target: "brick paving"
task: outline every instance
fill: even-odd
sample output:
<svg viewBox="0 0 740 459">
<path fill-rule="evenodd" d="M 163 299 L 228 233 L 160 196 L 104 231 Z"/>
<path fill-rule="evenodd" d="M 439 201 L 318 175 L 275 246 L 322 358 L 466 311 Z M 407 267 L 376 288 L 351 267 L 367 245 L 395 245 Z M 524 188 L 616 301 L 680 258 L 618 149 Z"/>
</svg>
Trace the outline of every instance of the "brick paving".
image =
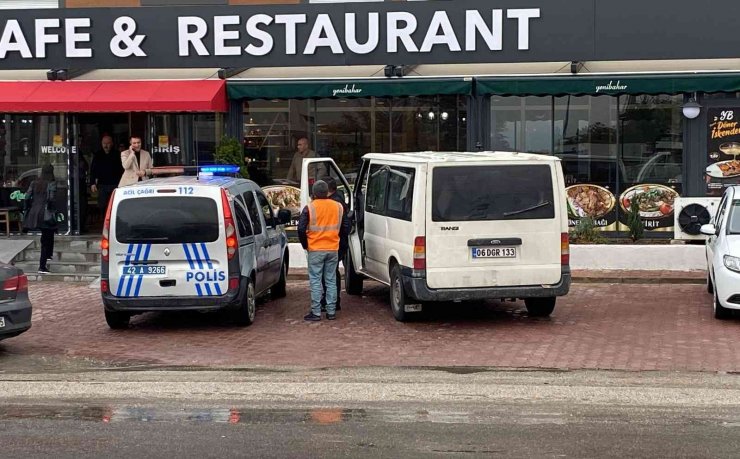
<svg viewBox="0 0 740 459">
<path fill-rule="evenodd" d="M 226 318 L 212 314 L 147 314 L 134 317 L 129 330 L 113 331 L 106 326 L 98 291 L 85 285 L 50 282 L 31 283 L 30 291 L 35 310 L 32 330 L 20 337 L 0 342 L 0 367 L 3 354 L 81 357 L 117 363 L 142 363 L 195 366 L 294 366 L 317 367 L 354 366 L 490 366 L 506 368 L 537 368 L 705 371 L 740 371 L 740 317 L 721 322 L 712 318 L 711 299 L 702 285 L 574 283 L 571 294 L 559 300 L 552 318 L 529 318 L 522 302 L 487 302 L 429 306 L 422 321 L 401 324 L 393 319 L 387 300 L 388 288 L 368 282 L 364 297 L 343 296 L 343 309 L 334 322 L 306 323 L 301 319 L 307 310 L 308 284 L 304 281 L 290 281 L 287 298 L 259 304 L 255 324 L 245 328 L 232 327 Z"/>
</svg>

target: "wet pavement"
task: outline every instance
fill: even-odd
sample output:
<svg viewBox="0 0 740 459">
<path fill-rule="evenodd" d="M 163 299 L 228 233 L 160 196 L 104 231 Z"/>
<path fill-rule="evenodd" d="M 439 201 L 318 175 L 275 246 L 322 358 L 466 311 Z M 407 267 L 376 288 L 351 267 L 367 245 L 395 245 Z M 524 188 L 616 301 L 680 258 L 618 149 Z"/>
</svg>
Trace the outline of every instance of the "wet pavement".
<svg viewBox="0 0 740 459">
<path fill-rule="evenodd" d="M 33 328 L 22 336 L 0 342 L 0 371 L 25 371 L 65 364 L 95 367 L 145 366 L 214 367 L 294 366 L 309 367 L 378 366 L 416 366 L 581 369 L 656 370 L 740 372 L 740 352 L 736 351 L 740 330 L 740 318 L 721 322 L 712 318 L 711 299 L 702 285 L 607 284 L 603 283 L 574 284 L 570 295 L 559 300 L 552 318 L 529 318 L 522 302 L 453 303 L 427 306 L 421 320 L 407 324 L 394 321 L 388 303 L 388 288 L 368 282 L 364 297 L 343 296 L 343 309 L 335 322 L 306 323 L 302 319 L 308 304 L 308 286 L 306 281 L 291 281 L 287 298 L 260 303 L 255 324 L 246 328 L 234 327 L 224 315 L 195 313 L 183 314 L 154 313 L 133 317 L 131 329 L 114 332 L 106 327 L 98 291 L 85 285 L 48 282 L 31 283 L 30 293 L 34 308 Z"/>
<path fill-rule="evenodd" d="M 740 379 L 737 375 L 575 371 L 528 371 L 508 372 L 481 368 L 466 374 L 446 369 L 362 369 L 215 371 L 100 371 L 62 375 L 48 374 L 0 376 L 0 449 L 3 457 L 291 457 L 653 457 L 736 457 L 740 442 Z"/>
</svg>

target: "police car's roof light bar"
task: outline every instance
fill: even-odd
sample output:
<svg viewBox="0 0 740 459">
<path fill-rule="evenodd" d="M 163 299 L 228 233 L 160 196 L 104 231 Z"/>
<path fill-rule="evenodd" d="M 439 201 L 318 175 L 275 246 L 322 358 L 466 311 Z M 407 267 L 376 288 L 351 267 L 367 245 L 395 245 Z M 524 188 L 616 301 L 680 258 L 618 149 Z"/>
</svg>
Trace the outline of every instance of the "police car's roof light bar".
<svg viewBox="0 0 740 459">
<path fill-rule="evenodd" d="M 176 175 L 191 175 L 204 176 L 227 175 L 233 175 L 238 174 L 241 166 L 228 164 L 219 164 L 217 165 L 193 166 L 169 166 L 155 167 L 151 169 L 151 173 L 153 176 Z"/>
</svg>

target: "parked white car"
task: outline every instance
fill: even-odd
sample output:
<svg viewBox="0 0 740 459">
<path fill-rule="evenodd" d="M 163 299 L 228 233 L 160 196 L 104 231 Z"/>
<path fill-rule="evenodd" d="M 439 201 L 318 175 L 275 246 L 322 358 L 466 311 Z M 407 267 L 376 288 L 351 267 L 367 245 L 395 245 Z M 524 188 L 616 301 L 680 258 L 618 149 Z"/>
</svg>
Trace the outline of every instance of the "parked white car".
<svg viewBox="0 0 740 459">
<path fill-rule="evenodd" d="M 707 283 L 707 292 L 713 295 L 713 307 L 715 319 L 730 319 L 733 310 L 740 310 L 740 185 L 727 188 L 720 202 L 715 216 L 710 223 L 701 227 L 701 233 L 708 236 L 706 243 L 706 254 L 708 266 Z"/>
</svg>

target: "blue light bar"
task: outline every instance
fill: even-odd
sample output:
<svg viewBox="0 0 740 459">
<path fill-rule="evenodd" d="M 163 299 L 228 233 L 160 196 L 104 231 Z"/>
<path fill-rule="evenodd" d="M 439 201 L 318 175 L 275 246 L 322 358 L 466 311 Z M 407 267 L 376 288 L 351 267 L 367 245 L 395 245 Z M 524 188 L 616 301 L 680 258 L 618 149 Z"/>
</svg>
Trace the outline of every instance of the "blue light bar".
<svg viewBox="0 0 740 459">
<path fill-rule="evenodd" d="M 199 172 L 205 174 L 229 174 L 238 173 L 240 170 L 240 166 L 234 165 L 209 165 L 207 166 L 201 166 Z"/>
</svg>

